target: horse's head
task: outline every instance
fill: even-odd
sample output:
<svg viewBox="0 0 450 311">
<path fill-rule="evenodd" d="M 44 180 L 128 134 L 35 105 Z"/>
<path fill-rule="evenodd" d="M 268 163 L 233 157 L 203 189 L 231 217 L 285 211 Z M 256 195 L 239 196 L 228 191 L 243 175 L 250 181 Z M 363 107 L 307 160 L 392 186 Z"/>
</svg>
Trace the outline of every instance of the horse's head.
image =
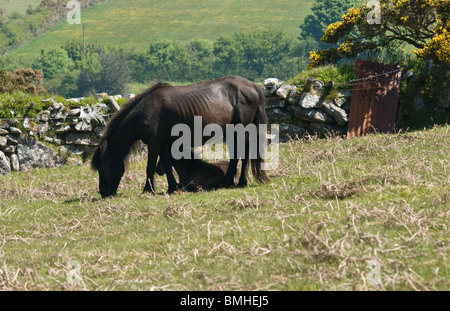
<svg viewBox="0 0 450 311">
<path fill-rule="evenodd" d="M 99 187 L 100 193 L 103 198 L 110 197 L 116 195 L 117 190 L 120 183 L 121 178 L 125 170 L 125 167 L 123 161 L 120 157 L 115 157 L 112 155 L 111 148 L 109 148 L 106 140 L 102 140 L 102 141 L 95 152 L 92 161 L 92 168 L 98 171 L 99 175 Z"/>
</svg>

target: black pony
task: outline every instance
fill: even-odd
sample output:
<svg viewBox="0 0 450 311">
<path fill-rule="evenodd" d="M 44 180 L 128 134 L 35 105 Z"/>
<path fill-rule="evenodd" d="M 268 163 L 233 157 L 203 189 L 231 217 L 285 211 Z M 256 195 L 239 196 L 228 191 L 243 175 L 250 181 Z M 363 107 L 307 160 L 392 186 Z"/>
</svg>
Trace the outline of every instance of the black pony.
<svg viewBox="0 0 450 311">
<path fill-rule="evenodd" d="M 92 168 L 99 171 L 99 189 L 102 197 L 108 197 L 116 194 L 122 176 L 125 170 L 124 161 L 134 143 L 141 139 L 148 147 L 147 177 L 144 192 L 154 192 L 154 175 L 158 156 L 160 156 L 164 170 L 167 176 L 169 186 L 168 193 L 176 191 L 177 183 L 172 172 L 171 153 L 170 146 L 178 137 L 171 136 L 172 128 L 178 124 L 184 124 L 193 129 L 195 116 L 202 116 L 203 129 L 207 124 L 218 124 L 224 132 L 227 124 L 241 124 L 245 126 L 255 124 L 258 131 L 260 124 L 267 124 L 267 119 L 265 111 L 265 98 L 262 88 L 241 77 L 230 76 L 185 86 L 173 86 L 163 83 L 159 83 L 140 94 L 123 106 L 115 115 L 109 123 L 106 130 L 92 159 Z M 269 179 L 261 168 L 263 161 L 263 156 L 259 153 L 251 161 L 252 172 L 257 181 L 264 182 Z M 235 185 L 233 180 L 237 170 L 238 159 L 236 151 L 230 163 L 221 186 L 228 187 Z M 243 187 L 247 185 L 247 174 L 249 159 L 249 146 L 247 138 L 246 142 L 245 156 L 241 158 L 242 162 L 241 173 L 238 186 Z M 258 144 L 265 143 L 258 132 Z M 207 142 L 210 137 L 203 137 L 202 143 Z"/>
</svg>

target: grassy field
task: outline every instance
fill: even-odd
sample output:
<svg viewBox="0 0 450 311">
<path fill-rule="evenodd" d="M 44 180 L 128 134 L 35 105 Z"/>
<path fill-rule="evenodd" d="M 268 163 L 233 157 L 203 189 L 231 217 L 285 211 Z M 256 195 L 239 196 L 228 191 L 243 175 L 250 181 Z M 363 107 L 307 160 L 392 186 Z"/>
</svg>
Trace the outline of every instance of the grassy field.
<svg viewBox="0 0 450 311">
<path fill-rule="evenodd" d="M 281 144 L 280 167 L 271 173 L 271 182 L 264 185 L 251 184 L 248 188 L 215 191 L 203 193 L 180 193 L 170 196 L 163 195 L 168 186 L 162 177 L 157 180 L 157 196 L 141 194 L 145 178 L 145 161 L 139 160 L 132 162 L 123 178 L 118 197 L 102 201 L 97 191 L 97 175 L 86 165 L 16 173 L 0 178 L 0 290 L 450 290 L 449 254 L 450 172 L 450 126 L 425 131 L 390 135 L 377 135 L 348 140 L 338 138 L 302 140 Z M 379 271 L 379 285 L 372 282 L 377 271 Z"/>
<path fill-rule="evenodd" d="M 82 13 L 81 20 L 82 24 L 86 26 L 86 42 L 95 42 L 109 46 L 133 48 L 137 50 L 148 50 L 150 40 L 168 38 L 180 41 L 188 41 L 195 38 L 213 39 L 236 32 L 276 29 L 281 29 L 287 34 L 296 37 L 299 33 L 299 26 L 310 10 L 314 0 L 293 1 L 289 0 L 277 1 L 259 0 L 242 1 L 234 0 L 206 0 L 194 1 L 178 0 L 174 1 L 152 0 L 115 0 L 89 9 Z M 31 62 L 41 49 L 63 45 L 69 40 L 82 40 L 82 26 L 63 23 L 48 33 L 40 36 L 24 46 L 6 56 L 11 62 L 21 62 L 25 65 Z"/>
<path fill-rule="evenodd" d="M 0 8 L 3 9 L 6 14 L 10 14 L 15 12 L 17 13 L 24 14 L 28 8 L 30 6 L 34 8 L 38 6 L 40 2 L 40 0 L 0 0 Z"/>
</svg>

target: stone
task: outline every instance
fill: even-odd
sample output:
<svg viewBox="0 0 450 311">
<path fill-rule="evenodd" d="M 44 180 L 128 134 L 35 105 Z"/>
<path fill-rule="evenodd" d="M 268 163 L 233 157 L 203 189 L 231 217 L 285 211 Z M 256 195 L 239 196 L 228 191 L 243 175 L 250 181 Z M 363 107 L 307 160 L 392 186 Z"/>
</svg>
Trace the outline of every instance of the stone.
<svg viewBox="0 0 450 311">
<path fill-rule="evenodd" d="M 0 175 L 6 175 L 11 173 L 11 168 L 10 161 L 6 155 L 1 151 L 0 152 Z"/>
<path fill-rule="evenodd" d="M 18 119 L 14 118 L 15 119 L 9 119 L 8 122 L 10 126 L 12 126 L 19 125 L 20 123 Z"/>
<path fill-rule="evenodd" d="M 81 156 L 85 153 L 84 152 L 83 150 L 80 150 L 68 145 L 64 145 L 59 148 L 59 151 L 62 153 L 74 155 Z"/>
<path fill-rule="evenodd" d="M 110 103 L 115 111 L 119 111 L 120 110 L 120 106 L 117 103 L 113 96 L 109 96 L 108 98 Z"/>
<path fill-rule="evenodd" d="M 9 123 L 5 122 L 3 124 L 3 121 L 0 121 L 0 129 L 8 130 L 10 126 Z"/>
<path fill-rule="evenodd" d="M 81 109 L 80 108 L 77 108 L 69 110 L 68 115 L 71 116 L 76 116 L 80 115 L 81 111 Z"/>
<path fill-rule="evenodd" d="M 68 115 L 68 114 L 65 107 L 62 108 L 58 111 L 57 112 L 54 116 L 54 119 L 57 120 L 65 120 Z"/>
<path fill-rule="evenodd" d="M 124 100 L 125 99 L 129 100 L 134 98 L 135 96 L 135 94 L 131 94 L 133 93 L 129 94 L 128 94 L 124 96 Z"/>
<path fill-rule="evenodd" d="M 266 115 L 267 113 L 267 117 L 270 123 L 276 123 L 285 122 L 289 120 L 289 114 L 286 112 L 278 108 L 273 109 L 267 110 Z"/>
<path fill-rule="evenodd" d="M 281 85 L 276 92 L 276 95 L 281 98 L 286 99 L 287 99 L 289 95 L 293 92 L 296 93 L 298 87 L 286 84 Z"/>
<path fill-rule="evenodd" d="M 334 118 L 337 124 L 341 127 L 345 126 L 348 122 L 348 117 L 346 111 L 341 108 L 333 103 L 331 102 L 323 102 L 322 105 L 321 109 Z"/>
<path fill-rule="evenodd" d="M 44 139 L 45 142 L 52 143 L 54 142 L 54 138 L 53 137 L 45 136 Z"/>
<path fill-rule="evenodd" d="M 322 91 L 325 86 L 325 83 L 324 82 L 320 80 L 314 79 L 312 82 L 312 87 L 315 91 L 320 92 Z"/>
<path fill-rule="evenodd" d="M 102 103 L 98 103 L 96 104 L 92 107 L 93 111 L 97 112 L 98 113 L 108 113 L 110 109 L 106 104 Z"/>
<path fill-rule="evenodd" d="M 64 140 L 59 138 L 54 138 L 53 143 L 59 145 L 60 145 L 64 144 Z"/>
<path fill-rule="evenodd" d="M 266 109 L 280 108 L 284 108 L 285 106 L 285 101 L 277 98 L 270 98 L 266 99 Z"/>
<path fill-rule="evenodd" d="M 46 103 L 53 104 L 57 102 L 52 98 L 47 98 L 49 99 L 45 99 L 41 100 L 41 102 Z"/>
<path fill-rule="evenodd" d="M 104 98 L 108 96 L 108 94 L 104 92 L 100 93 L 95 94 L 95 97 L 99 100 L 103 100 Z"/>
<path fill-rule="evenodd" d="M 276 78 L 269 78 L 265 80 L 264 81 L 264 86 L 267 87 L 272 87 L 278 85 L 279 85 L 279 80 Z"/>
<path fill-rule="evenodd" d="M 55 102 L 52 107 L 54 110 L 60 110 L 63 106 L 63 104 L 61 103 Z"/>
<path fill-rule="evenodd" d="M 8 141 L 6 137 L 2 136 L 0 136 L 0 150 L 5 150 L 3 149 L 7 147 L 7 143 Z"/>
<path fill-rule="evenodd" d="M 322 103 L 319 96 L 314 94 L 308 93 L 303 93 L 301 97 L 299 102 L 299 106 L 306 109 L 319 108 L 322 104 Z"/>
<path fill-rule="evenodd" d="M 53 150 L 41 143 L 32 138 L 28 137 L 23 137 L 25 138 L 21 138 L 17 147 L 17 154 L 21 170 L 25 171 L 36 168 L 52 168 L 64 165 L 66 164 L 66 159 L 57 154 Z"/>
<path fill-rule="evenodd" d="M 74 119 L 69 119 L 68 123 L 69 123 L 70 126 L 74 126 L 79 123 L 79 119 L 77 118 L 72 118 Z"/>
<path fill-rule="evenodd" d="M 6 154 L 11 155 L 9 154 L 14 154 L 16 151 L 16 146 L 14 145 L 10 145 L 8 146 L 2 151 Z"/>
<path fill-rule="evenodd" d="M 295 113 L 295 117 L 301 120 L 323 123 L 334 123 L 335 121 L 333 117 L 322 111 L 314 109 L 306 109 L 299 107 L 297 107 Z"/>
<path fill-rule="evenodd" d="M 5 135 L 9 134 L 9 131 L 5 129 L 1 129 L 0 127 L 0 135 Z"/>
<path fill-rule="evenodd" d="M 76 103 L 80 103 L 82 99 L 83 98 L 72 98 L 64 100 L 67 102 Z"/>
<path fill-rule="evenodd" d="M 333 125 L 322 123 L 315 122 L 311 122 L 309 126 L 309 129 L 314 132 L 322 134 L 329 134 L 340 133 L 343 131 L 338 127 Z"/>
<path fill-rule="evenodd" d="M 347 102 L 346 98 L 338 98 L 340 99 L 335 99 L 334 101 L 334 105 L 335 103 L 338 107 L 342 107 Z"/>
<path fill-rule="evenodd" d="M 274 94 L 275 94 L 278 89 L 284 83 L 275 78 L 269 78 L 264 81 L 264 92 L 265 96 L 270 96 Z"/>
<path fill-rule="evenodd" d="M 20 169 L 20 165 L 18 157 L 16 154 L 12 154 L 10 157 L 11 170 L 14 171 L 19 171 Z"/>
<path fill-rule="evenodd" d="M 307 132 L 306 129 L 300 127 L 296 125 L 287 123 L 281 123 L 280 128 L 281 135 L 291 136 L 292 137 L 299 136 L 299 137 L 304 135 Z"/>
<path fill-rule="evenodd" d="M 69 132 L 71 129 L 72 128 L 68 125 L 66 126 L 62 126 L 55 129 L 55 131 L 57 134 L 61 134 Z"/>
<path fill-rule="evenodd" d="M 79 121 L 74 127 L 77 132 L 91 132 L 92 130 L 92 126 L 85 121 L 83 120 Z"/>
<path fill-rule="evenodd" d="M 23 132 L 19 129 L 15 127 L 10 127 L 9 129 L 9 133 L 14 136 L 20 136 L 22 133 Z"/>
<path fill-rule="evenodd" d="M 44 110 L 41 115 L 40 120 L 40 121 L 44 122 L 48 122 L 49 118 L 50 118 L 51 112 L 48 110 Z"/>
<path fill-rule="evenodd" d="M 93 146 L 97 144 L 92 140 L 91 135 L 90 133 L 69 133 L 69 134 L 65 136 L 65 141 L 67 145 L 74 145 L 89 146 Z"/>
<path fill-rule="evenodd" d="M 11 135 L 7 135 L 6 138 L 7 136 L 8 145 L 17 145 L 18 143 L 18 142 L 17 138 Z"/>
<path fill-rule="evenodd" d="M 29 119 L 27 118 L 26 117 L 23 121 L 23 128 L 25 129 L 29 129 L 30 125 L 29 124 Z"/>
<path fill-rule="evenodd" d="M 46 134 L 49 128 L 48 123 L 49 122 L 43 122 L 41 121 L 37 128 L 38 134 L 42 136 Z"/>
</svg>

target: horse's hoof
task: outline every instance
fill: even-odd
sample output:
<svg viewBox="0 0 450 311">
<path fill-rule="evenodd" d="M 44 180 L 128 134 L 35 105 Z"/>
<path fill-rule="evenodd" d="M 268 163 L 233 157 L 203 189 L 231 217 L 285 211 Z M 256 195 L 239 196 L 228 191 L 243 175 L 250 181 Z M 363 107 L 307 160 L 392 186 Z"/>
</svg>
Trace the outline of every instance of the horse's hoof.
<svg viewBox="0 0 450 311">
<path fill-rule="evenodd" d="M 219 186 L 219 188 L 234 188 L 235 186 L 235 184 L 234 183 L 224 182 L 226 183 L 221 183 Z"/>
<path fill-rule="evenodd" d="M 243 188 L 247 187 L 248 184 L 247 183 L 243 183 L 239 182 L 237 186 L 237 188 Z"/>
</svg>

